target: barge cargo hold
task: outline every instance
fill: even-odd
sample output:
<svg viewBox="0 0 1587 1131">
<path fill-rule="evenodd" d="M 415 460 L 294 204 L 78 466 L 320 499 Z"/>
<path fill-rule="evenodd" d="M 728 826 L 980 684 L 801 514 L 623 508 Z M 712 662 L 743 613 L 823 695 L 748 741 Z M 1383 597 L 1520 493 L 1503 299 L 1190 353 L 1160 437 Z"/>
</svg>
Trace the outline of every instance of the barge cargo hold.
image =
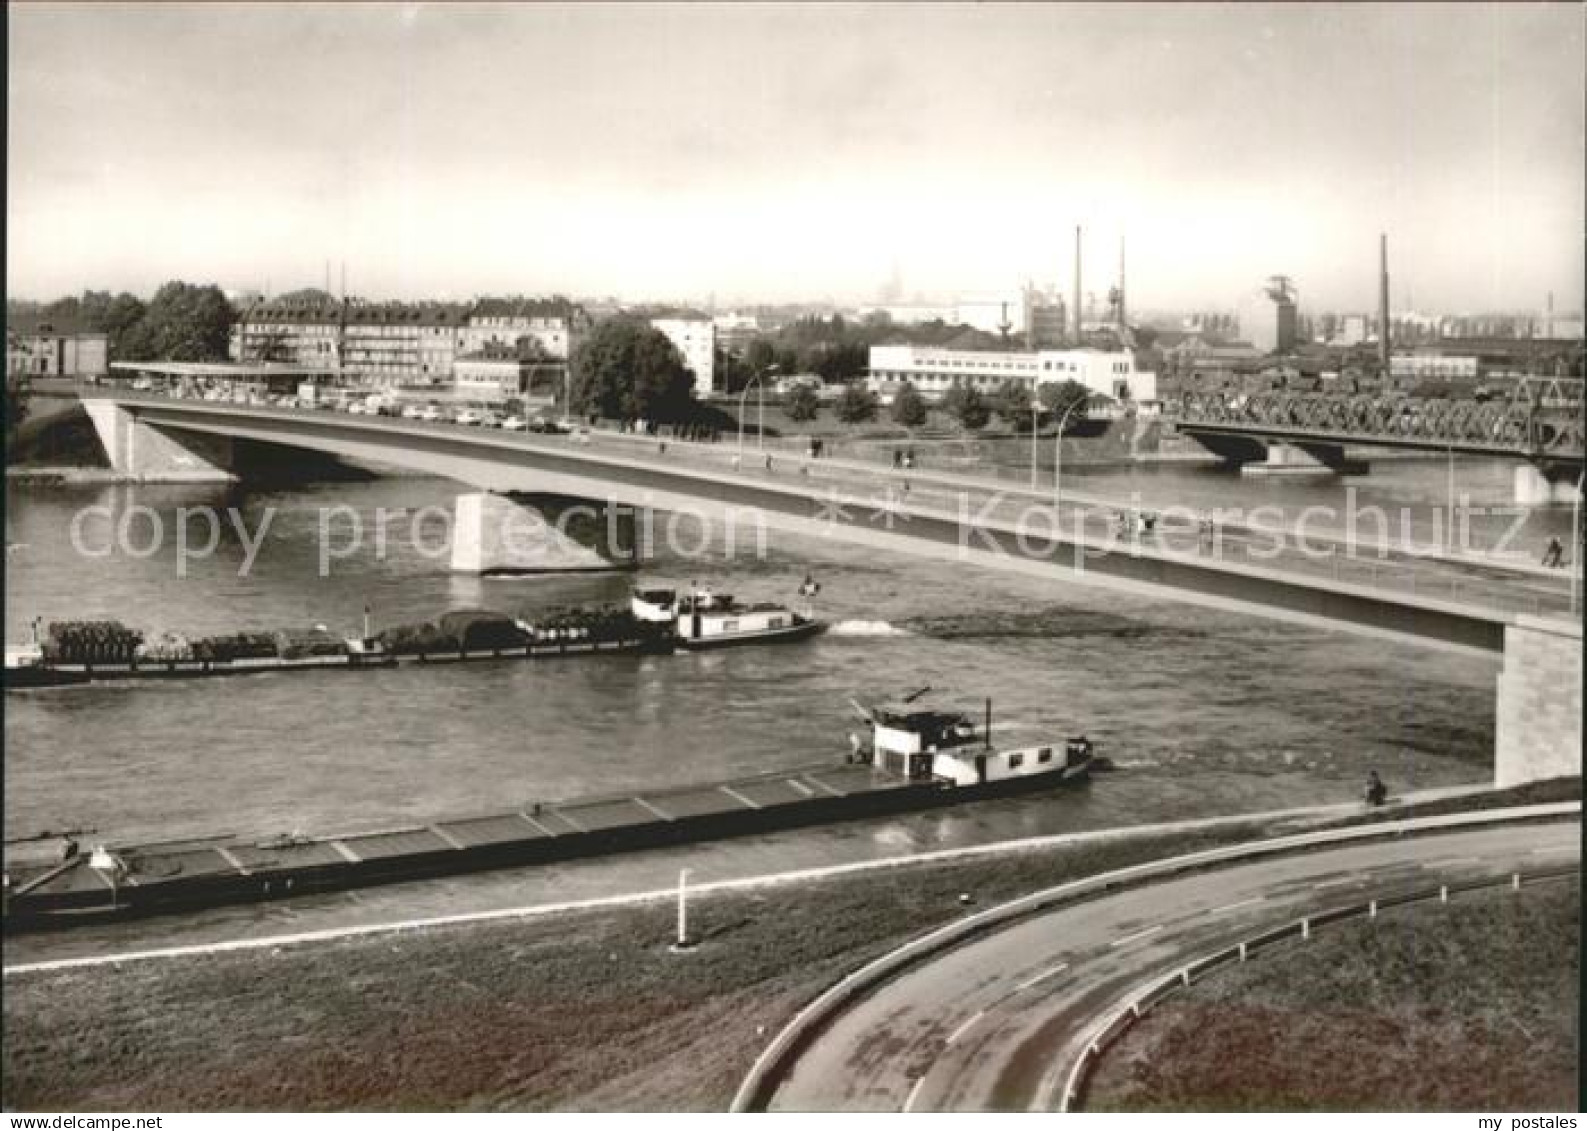
<svg viewBox="0 0 1587 1131">
<path fill-rule="evenodd" d="M 388 830 L 329 837 L 282 836 L 260 840 L 228 836 L 79 851 L 73 843 L 54 859 L 7 859 L 4 922 L 6 931 L 47 929 L 234 903 L 259 901 L 507 867 L 547 863 L 918 810 L 1047 788 L 1086 777 L 1093 761 L 1090 743 L 1083 739 L 998 752 L 961 716 L 951 716 L 952 733 L 912 733 L 913 720 L 890 715 L 876 725 L 871 756 L 851 753 L 849 762 L 787 770 L 723 782 L 551 803 L 529 804 L 495 813 Z M 945 763 L 934 773 L 933 759 L 940 755 Z M 934 729 L 944 716 L 931 716 Z"/>
</svg>

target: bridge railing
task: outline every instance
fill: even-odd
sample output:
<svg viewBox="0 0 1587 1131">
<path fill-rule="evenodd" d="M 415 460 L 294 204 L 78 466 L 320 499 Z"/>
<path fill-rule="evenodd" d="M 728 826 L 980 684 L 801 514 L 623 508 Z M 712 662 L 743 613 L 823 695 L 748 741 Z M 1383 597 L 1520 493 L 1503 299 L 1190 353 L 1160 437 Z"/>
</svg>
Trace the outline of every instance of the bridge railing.
<svg viewBox="0 0 1587 1131">
<path fill-rule="evenodd" d="M 1219 425 L 1253 431 L 1265 427 L 1288 433 L 1302 433 L 1328 439 L 1368 441 L 1371 437 L 1394 443 L 1415 443 L 1506 451 L 1534 458 L 1582 459 L 1585 444 L 1580 400 L 1479 400 L 1363 394 L 1348 395 L 1270 391 L 1247 394 L 1222 390 L 1187 393 L 1169 407 L 1168 415 L 1179 424 Z"/>
</svg>

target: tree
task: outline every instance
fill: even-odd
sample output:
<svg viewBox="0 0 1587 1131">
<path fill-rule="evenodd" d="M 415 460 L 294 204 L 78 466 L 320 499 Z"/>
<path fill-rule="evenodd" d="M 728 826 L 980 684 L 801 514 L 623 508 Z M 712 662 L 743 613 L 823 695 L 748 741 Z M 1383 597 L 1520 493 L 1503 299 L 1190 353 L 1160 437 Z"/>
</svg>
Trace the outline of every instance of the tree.
<svg viewBox="0 0 1587 1131">
<path fill-rule="evenodd" d="M 1060 382 L 1053 382 L 1040 385 L 1037 390 L 1038 398 L 1056 420 L 1060 421 L 1074 413 L 1083 413 L 1083 405 L 1090 397 L 1090 390 L 1084 385 L 1070 378 Z"/>
<path fill-rule="evenodd" d="M 790 420 L 801 422 L 814 420 L 819 415 L 820 403 L 818 394 L 810 385 L 801 383 L 795 386 L 783 400 L 783 410 Z"/>
<path fill-rule="evenodd" d="M 878 408 L 876 398 L 863 383 L 852 383 L 845 387 L 835 404 L 835 413 L 842 422 L 852 424 L 862 423 L 874 419 Z"/>
<path fill-rule="evenodd" d="M 955 381 L 944 394 L 941 404 L 942 409 L 957 420 L 964 429 L 973 431 L 984 427 L 990 418 L 991 410 L 985 397 L 973 386 Z"/>
<path fill-rule="evenodd" d="M 909 429 L 917 428 L 925 424 L 928 418 L 928 408 L 924 400 L 912 384 L 905 382 L 895 393 L 891 408 L 892 419 L 898 424 Z"/>
<path fill-rule="evenodd" d="M 230 331 L 237 314 L 218 287 L 193 285 L 177 281 L 163 285 L 145 309 L 140 319 L 122 335 L 122 355 L 129 360 L 148 360 L 209 361 L 227 359 Z"/>
<path fill-rule="evenodd" d="M 1035 413 L 1031 393 L 1027 385 L 1010 378 L 1000 386 L 992 399 L 992 406 L 998 417 L 1005 421 L 1014 430 L 1022 432 L 1031 430 Z"/>
<path fill-rule="evenodd" d="M 18 432 L 28 415 L 31 392 L 29 376 L 24 372 L 7 373 L 5 385 L 4 414 L 5 418 L 5 442 L 9 449 L 14 442 Z M 12 344 L 8 334 L 8 347 Z"/>
<path fill-rule="evenodd" d="M 628 421 L 674 422 L 685 417 L 692 403 L 693 375 L 672 343 L 662 332 L 642 323 L 624 319 L 612 319 L 598 325 L 578 347 L 571 361 L 571 398 L 573 410 L 582 413 L 595 412 L 604 417 Z"/>
</svg>

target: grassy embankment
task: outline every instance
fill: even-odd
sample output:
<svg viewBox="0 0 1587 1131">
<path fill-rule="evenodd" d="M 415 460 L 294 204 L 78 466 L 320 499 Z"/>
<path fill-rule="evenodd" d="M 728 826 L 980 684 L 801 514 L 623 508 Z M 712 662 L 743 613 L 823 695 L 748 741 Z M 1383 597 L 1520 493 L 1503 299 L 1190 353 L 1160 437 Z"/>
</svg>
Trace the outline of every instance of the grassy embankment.
<svg viewBox="0 0 1587 1131">
<path fill-rule="evenodd" d="M 1516 894 L 1505 889 L 1459 895 L 1447 907 L 1434 902 L 1387 910 L 1376 921 L 1354 920 L 1325 927 L 1308 942 L 1287 941 L 1242 966 L 1226 968 L 1167 1000 L 1108 1051 L 1092 1083 L 1086 1106 L 1090 1111 L 1395 1110 L 1466 1111 L 1577 1111 L 1580 896 L 1577 880 L 1564 878 Z"/>
<path fill-rule="evenodd" d="M 333 1109 L 356 1108 L 722 1109 L 768 1036 L 822 989 L 869 958 L 967 912 L 957 897 L 968 890 L 982 906 L 1096 872 L 1279 832 L 1282 826 L 1251 823 L 1210 832 L 1114 841 L 864 872 L 812 882 L 697 896 L 690 917 L 706 940 L 697 953 L 667 954 L 674 909 L 663 903 L 347 939 L 335 942 L 7 978 L 4 997 L 3 1102 L 12 1109 Z M 1580 796 L 1579 780 L 1545 791 Z"/>
</svg>

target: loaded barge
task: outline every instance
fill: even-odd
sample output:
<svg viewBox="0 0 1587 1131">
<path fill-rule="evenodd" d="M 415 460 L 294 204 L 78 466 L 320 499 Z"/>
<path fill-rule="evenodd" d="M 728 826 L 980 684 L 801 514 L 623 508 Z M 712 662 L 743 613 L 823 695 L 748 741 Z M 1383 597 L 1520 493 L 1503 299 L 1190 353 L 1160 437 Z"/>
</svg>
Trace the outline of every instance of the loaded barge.
<svg viewBox="0 0 1587 1131">
<path fill-rule="evenodd" d="M 657 653 L 740 644 L 788 642 L 812 636 L 824 627 L 819 621 L 776 604 L 742 604 L 729 597 L 696 590 L 684 598 L 670 590 L 635 590 L 628 609 L 573 610 L 544 623 L 531 623 L 499 613 L 471 609 L 447 614 L 434 624 L 407 625 L 360 637 L 336 637 L 321 626 L 293 634 L 243 633 L 193 644 L 179 637 L 165 637 L 150 649 L 139 634 L 116 622 L 86 622 L 51 625 L 49 642 L 5 649 L 4 675 L 7 690 L 76 686 L 97 681 L 188 679 L 274 672 L 383 669 L 403 664 L 433 664 L 620 653 Z"/>
<path fill-rule="evenodd" d="M 7 931 L 47 929 L 235 903 L 261 901 L 492 869 L 575 859 L 937 807 L 1052 787 L 1087 776 L 1094 762 L 1091 743 L 1084 737 L 1011 748 L 993 747 L 990 700 L 982 727 L 958 711 L 928 709 L 907 701 L 864 709 L 872 733 L 869 748 L 854 734 L 848 760 L 727 781 L 625 795 L 527 804 L 501 812 L 344 836 L 215 837 L 126 846 L 102 844 L 85 853 L 69 837 L 58 841 L 53 858 L 26 857 L 6 861 L 4 924 Z"/>
</svg>

